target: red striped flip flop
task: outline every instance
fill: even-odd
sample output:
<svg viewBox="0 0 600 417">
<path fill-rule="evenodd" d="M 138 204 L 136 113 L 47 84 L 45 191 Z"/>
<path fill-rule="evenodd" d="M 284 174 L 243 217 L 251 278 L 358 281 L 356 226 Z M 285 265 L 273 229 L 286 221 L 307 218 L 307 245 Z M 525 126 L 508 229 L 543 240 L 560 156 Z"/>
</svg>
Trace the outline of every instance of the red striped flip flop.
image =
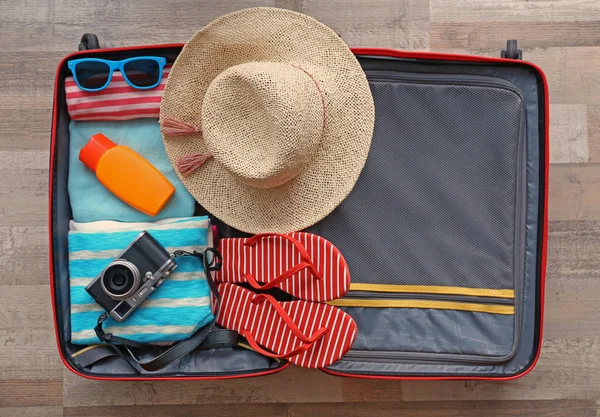
<svg viewBox="0 0 600 417">
<path fill-rule="evenodd" d="M 350 285 L 350 274 L 347 264 L 339 250 L 331 242 L 317 235 L 301 232 L 296 232 L 289 234 L 259 234 L 249 238 L 224 238 L 219 242 L 219 251 L 223 257 L 223 267 L 215 276 L 215 282 L 248 283 L 257 290 L 266 290 L 276 287 L 300 299 L 320 302 L 329 301 L 342 297 L 348 292 Z"/>
<path fill-rule="evenodd" d="M 320 368 L 328 366 L 337 361 L 345 355 L 355 340 L 357 329 L 356 323 L 350 316 L 338 308 L 329 305 L 300 300 L 288 302 L 279 302 L 269 295 L 255 293 L 242 287 L 228 283 L 218 285 L 218 290 L 221 297 L 221 307 L 216 320 L 218 324 L 225 328 L 236 331 L 245 338 L 253 349 L 266 356 L 286 359 L 297 365 L 308 368 Z"/>
</svg>

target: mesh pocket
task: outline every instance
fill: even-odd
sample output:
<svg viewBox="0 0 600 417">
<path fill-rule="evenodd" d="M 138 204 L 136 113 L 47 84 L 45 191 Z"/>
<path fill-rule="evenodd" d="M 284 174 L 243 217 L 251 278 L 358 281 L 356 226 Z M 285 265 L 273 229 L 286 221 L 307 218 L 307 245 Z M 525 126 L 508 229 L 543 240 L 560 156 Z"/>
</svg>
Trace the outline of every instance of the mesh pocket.
<svg viewBox="0 0 600 417">
<path fill-rule="evenodd" d="M 424 84 L 378 81 L 371 84 L 376 110 L 375 132 L 367 163 L 353 191 L 332 214 L 311 228 L 311 232 L 319 234 L 333 242 L 344 255 L 349 265 L 353 282 L 404 285 L 428 285 L 502 289 L 514 287 L 515 241 L 518 165 L 521 138 L 522 102 L 520 95 L 505 88 L 446 84 Z"/>
</svg>

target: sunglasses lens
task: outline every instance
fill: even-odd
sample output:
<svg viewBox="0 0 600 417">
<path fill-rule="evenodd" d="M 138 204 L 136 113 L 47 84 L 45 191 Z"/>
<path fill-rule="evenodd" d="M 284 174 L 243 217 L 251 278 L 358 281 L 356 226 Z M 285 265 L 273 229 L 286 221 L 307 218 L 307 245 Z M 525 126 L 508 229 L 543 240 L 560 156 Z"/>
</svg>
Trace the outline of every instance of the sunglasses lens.
<svg viewBox="0 0 600 417">
<path fill-rule="evenodd" d="M 130 82 L 137 87 L 150 87 L 155 85 L 159 82 L 160 76 L 160 67 L 157 61 L 145 59 L 141 59 L 139 60 L 129 61 L 124 66 L 125 75 Z"/>
<path fill-rule="evenodd" d="M 107 63 L 92 61 L 85 61 L 77 64 L 75 68 L 75 75 L 81 87 L 89 89 L 99 89 L 104 87 L 108 82 L 110 72 L 110 68 Z"/>
</svg>

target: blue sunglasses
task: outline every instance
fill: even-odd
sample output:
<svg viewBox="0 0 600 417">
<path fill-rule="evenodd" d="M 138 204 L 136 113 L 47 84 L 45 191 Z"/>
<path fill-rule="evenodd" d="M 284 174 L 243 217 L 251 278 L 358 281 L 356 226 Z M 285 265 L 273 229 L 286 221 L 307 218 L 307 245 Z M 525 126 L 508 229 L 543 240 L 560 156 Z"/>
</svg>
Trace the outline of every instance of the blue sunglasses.
<svg viewBox="0 0 600 417">
<path fill-rule="evenodd" d="M 99 91 L 107 87 L 112 79 L 112 75 L 115 70 L 119 70 L 122 74 L 124 79 L 131 87 L 144 90 L 154 88 L 159 85 L 162 78 L 163 69 L 166 64 L 166 58 L 160 57 L 145 56 L 143 57 L 136 57 L 118 61 L 113 61 L 94 58 L 86 58 L 68 61 L 68 66 L 73 74 L 75 81 L 80 89 L 91 92 Z"/>
</svg>

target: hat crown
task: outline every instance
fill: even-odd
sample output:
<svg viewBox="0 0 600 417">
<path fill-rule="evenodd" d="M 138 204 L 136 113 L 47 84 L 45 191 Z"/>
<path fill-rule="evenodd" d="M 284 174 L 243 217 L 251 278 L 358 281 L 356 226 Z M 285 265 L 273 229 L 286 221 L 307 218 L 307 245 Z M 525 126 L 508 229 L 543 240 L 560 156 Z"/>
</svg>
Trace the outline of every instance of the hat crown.
<svg viewBox="0 0 600 417">
<path fill-rule="evenodd" d="M 295 178 L 313 158 L 319 147 L 325 123 L 324 97 L 317 80 L 311 74 L 310 69 L 291 63 L 265 62 L 251 62 L 230 67 L 218 75 L 211 83 L 206 92 L 202 107 L 202 125 L 203 135 L 209 150 L 216 160 L 240 181 L 252 187 L 261 188 L 277 187 Z"/>
</svg>

